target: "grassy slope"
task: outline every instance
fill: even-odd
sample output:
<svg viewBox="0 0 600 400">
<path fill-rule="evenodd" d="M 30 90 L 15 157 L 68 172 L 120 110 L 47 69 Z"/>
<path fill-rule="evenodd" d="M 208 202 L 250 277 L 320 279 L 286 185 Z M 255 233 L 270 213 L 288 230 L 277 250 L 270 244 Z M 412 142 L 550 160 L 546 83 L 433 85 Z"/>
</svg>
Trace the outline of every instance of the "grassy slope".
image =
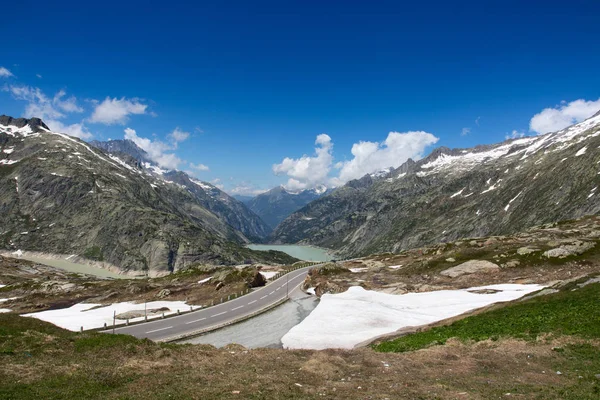
<svg viewBox="0 0 600 400">
<path fill-rule="evenodd" d="M 505 335 L 529 338 L 547 331 L 557 332 L 553 340 L 519 342 L 502 338 L 497 341 L 458 343 L 430 347 L 419 352 L 381 353 L 366 349 L 350 351 L 287 351 L 272 349 L 245 350 L 234 346 L 220 351 L 209 346 L 160 344 L 123 335 L 109 335 L 92 332 L 81 334 L 66 331 L 44 322 L 11 314 L 0 314 L 0 399 L 145 399 L 149 398 L 264 399 L 338 398 L 343 399 L 385 398 L 422 399 L 469 399 L 502 398 L 508 391 L 518 398 L 545 399 L 597 399 L 600 394 L 600 381 L 594 375 L 600 373 L 600 340 L 597 306 L 600 284 L 594 284 L 575 292 L 565 292 L 546 298 L 540 298 L 466 320 L 460 334 L 448 333 L 445 337 L 455 336 L 473 339 Z M 503 331 L 503 325 L 511 326 Z"/>
<path fill-rule="evenodd" d="M 536 339 L 544 334 L 563 335 L 576 335 L 585 338 L 600 339 L 600 283 L 594 283 L 574 291 L 566 290 L 550 295 L 534 298 L 485 313 L 465 318 L 446 326 L 437 327 L 421 332 L 401 337 L 393 340 L 380 343 L 374 346 L 377 351 L 388 352 L 403 352 L 421 349 L 431 345 L 444 344 L 449 338 L 457 338 L 464 341 L 472 340 L 477 341 L 510 337 L 531 340 Z"/>
</svg>

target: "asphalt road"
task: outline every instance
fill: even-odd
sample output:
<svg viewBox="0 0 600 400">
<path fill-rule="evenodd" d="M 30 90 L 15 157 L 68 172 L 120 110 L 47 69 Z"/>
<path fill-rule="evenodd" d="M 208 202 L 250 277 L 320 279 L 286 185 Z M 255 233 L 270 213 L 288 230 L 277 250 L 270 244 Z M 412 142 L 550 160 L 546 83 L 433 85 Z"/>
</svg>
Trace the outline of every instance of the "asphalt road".
<svg viewBox="0 0 600 400">
<path fill-rule="evenodd" d="M 311 266 L 296 270 L 285 275 L 263 287 L 239 298 L 214 306 L 185 314 L 114 329 L 115 333 L 132 335 L 139 338 L 146 338 L 156 341 L 162 341 L 185 335 L 191 335 L 196 332 L 226 324 L 263 309 L 286 298 L 287 294 L 303 282 L 310 268 L 315 266 Z M 111 333 L 112 329 L 104 332 Z"/>
</svg>

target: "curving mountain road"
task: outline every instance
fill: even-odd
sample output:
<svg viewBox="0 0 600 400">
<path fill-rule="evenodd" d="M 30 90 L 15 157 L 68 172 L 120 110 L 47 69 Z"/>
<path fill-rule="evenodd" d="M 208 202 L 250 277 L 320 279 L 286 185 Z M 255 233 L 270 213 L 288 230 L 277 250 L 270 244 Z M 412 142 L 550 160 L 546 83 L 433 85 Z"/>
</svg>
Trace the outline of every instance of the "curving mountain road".
<svg viewBox="0 0 600 400">
<path fill-rule="evenodd" d="M 141 338 L 146 338 L 156 341 L 166 341 L 187 336 L 191 336 L 202 331 L 207 331 L 233 322 L 242 319 L 285 300 L 289 292 L 302 283 L 310 269 L 316 266 L 312 265 L 291 272 L 270 283 L 266 286 L 233 300 L 214 306 L 178 316 L 171 317 L 123 327 L 116 328 L 115 333 L 132 335 Z M 103 332 L 112 333 L 112 328 Z"/>
</svg>

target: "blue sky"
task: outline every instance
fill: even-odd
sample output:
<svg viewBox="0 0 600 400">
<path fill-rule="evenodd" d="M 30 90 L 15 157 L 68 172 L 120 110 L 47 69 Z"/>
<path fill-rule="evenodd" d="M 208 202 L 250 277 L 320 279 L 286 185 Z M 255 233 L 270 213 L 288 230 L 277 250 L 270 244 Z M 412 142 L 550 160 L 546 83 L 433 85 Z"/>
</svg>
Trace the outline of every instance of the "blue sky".
<svg viewBox="0 0 600 400">
<path fill-rule="evenodd" d="M 20 1 L 4 5 L 0 33 L 4 43 L 0 63 L 0 113 L 16 116 L 38 114 L 62 130 L 100 140 L 124 138 L 125 132 L 150 147 L 160 162 L 193 172 L 198 178 L 221 185 L 231 193 L 250 193 L 283 183 L 294 188 L 338 184 L 386 164 L 399 164 L 407 158 L 425 155 L 435 146 L 464 147 L 501 141 L 511 135 L 533 135 L 580 119 L 600 105 L 599 2 L 574 0 L 568 3 L 551 1 L 403 2 L 224 1 L 191 5 L 186 2 L 106 2 L 89 4 Z"/>
</svg>

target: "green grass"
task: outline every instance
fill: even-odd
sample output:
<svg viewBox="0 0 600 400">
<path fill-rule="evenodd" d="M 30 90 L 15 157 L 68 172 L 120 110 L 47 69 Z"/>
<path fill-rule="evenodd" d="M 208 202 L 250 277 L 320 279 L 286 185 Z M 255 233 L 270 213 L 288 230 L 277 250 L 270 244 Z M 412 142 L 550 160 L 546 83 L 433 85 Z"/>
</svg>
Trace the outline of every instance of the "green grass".
<svg viewBox="0 0 600 400">
<path fill-rule="evenodd" d="M 438 327 L 377 344 L 373 346 L 376 351 L 387 352 L 403 352 L 417 350 L 433 345 L 445 344 L 448 339 L 457 338 L 463 341 L 478 341 L 490 339 L 495 340 L 506 337 L 534 340 L 543 334 L 564 335 L 575 335 L 587 338 L 600 338 L 600 284 L 596 283 L 574 291 L 570 290 L 535 298 L 498 309 L 462 319 L 447 326 Z"/>
</svg>

